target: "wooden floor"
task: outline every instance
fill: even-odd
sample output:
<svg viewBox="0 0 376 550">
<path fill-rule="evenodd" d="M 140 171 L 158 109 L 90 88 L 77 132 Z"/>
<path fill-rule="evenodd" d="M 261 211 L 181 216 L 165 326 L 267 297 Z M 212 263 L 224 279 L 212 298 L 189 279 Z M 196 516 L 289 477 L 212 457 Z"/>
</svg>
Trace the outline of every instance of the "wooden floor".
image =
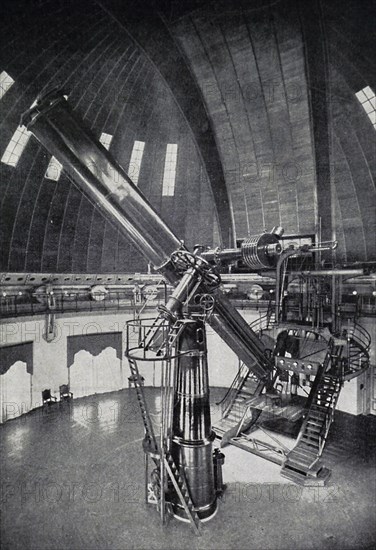
<svg viewBox="0 0 376 550">
<path fill-rule="evenodd" d="M 293 485 L 279 476 L 279 467 L 234 447 L 226 447 L 224 473 L 227 489 L 214 519 L 203 525 L 201 537 L 195 537 L 188 525 L 172 519 L 166 527 L 161 527 L 156 510 L 144 504 L 144 466 L 141 445 L 143 430 L 134 390 L 124 390 L 119 392 L 75 400 L 71 409 L 58 407 L 46 415 L 38 410 L 1 426 L 1 549 L 169 549 L 320 549 L 341 549 L 374 548 L 376 543 L 375 487 L 376 417 L 356 417 L 343 413 L 337 413 L 323 461 L 333 471 L 330 486 L 323 488 L 304 488 Z M 149 388 L 146 393 L 157 425 L 159 403 L 157 389 Z M 213 403 L 223 395 L 223 390 L 212 390 Z"/>
</svg>

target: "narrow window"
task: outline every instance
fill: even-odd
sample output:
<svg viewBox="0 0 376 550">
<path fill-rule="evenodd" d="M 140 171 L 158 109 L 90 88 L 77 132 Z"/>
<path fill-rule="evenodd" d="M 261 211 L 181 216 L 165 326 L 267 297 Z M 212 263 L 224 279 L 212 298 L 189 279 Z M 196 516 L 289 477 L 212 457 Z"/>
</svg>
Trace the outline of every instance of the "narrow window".
<svg viewBox="0 0 376 550">
<path fill-rule="evenodd" d="M 25 127 L 18 127 L 15 132 L 10 141 L 3 155 L 1 160 L 2 162 L 11 166 L 16 167 L 20 157 L 30 138 L 31 134 Z"/>
<path fill-rule="evenodd" d="M 376 101 L 375 94 L 371 88 L 367 86 L 355 94 L 370 119 L 375 129 L 376 127 Z"/>
<path fill-rule="evenodd" d="M 0 75 L 0 99 L 2 98 L 12 85 L 13 85 L 14 81 L 4 70 Z"/>
<path fill-rule="evenodd" d="M 145 142 L 135 141 L 132 152 L 128 170 L 128 175 L 135 184 L 137 185 L 139 178 L 140 171 L 142 160 L 144 150 Z"/>
<path fill-rule="evenodd" d="M 176 175 L 177 153 L 178 148 L 177 144 L 167 144 L 166 154 L 164 172 L 162 191 L 162 196 L 174 196 L 175 181 Z"/>
<path fill-rule="evenodd" d="M 50 161 L 45 174 L 45 178 L 55 181 L 58 181 L 60 177 L 62 169 L 63 168 L 61 163 L 54 157 L 53 156 L 50 160 Z"/>
<path fill-rule="evenodd" d="M 102 133 L 99 140 L 102 145 L 103 145 L 108 151 L 113 137 L 112 135 L 106 133 Z"/>
</svg>

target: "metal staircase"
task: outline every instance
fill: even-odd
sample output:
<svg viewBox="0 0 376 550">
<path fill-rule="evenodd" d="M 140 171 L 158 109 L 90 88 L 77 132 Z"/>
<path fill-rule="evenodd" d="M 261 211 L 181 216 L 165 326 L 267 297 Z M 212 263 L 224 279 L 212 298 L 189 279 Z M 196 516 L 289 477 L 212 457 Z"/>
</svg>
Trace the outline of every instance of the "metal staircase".
<svg viewBox="0 0 376 550">
<path fill-rule="evenodd" d="M 243 417 L 247 401 L 254 396 L 259 384 L 259 380 L 257 378 L 244 363 L 240 362 L 239 369 L 229 389 L 223 399 L 217 405 L 221 406 L 222 417 L 213 427 L 214 430 L 218 437 L 222 438 L 229 431 L 239 424 Z"/>
<path fill-rule="evenodd" d="M 221 405 L 221 411 L 222 417 L 213 427 L 217 437 L 221 438 L 223 444 L 229 442 L 231 438 L 238 435 L 241 429 L 249 428 L 252 422 L 256 419 L 257 414 L 254 410 L 253 415 L 248 418 L 246 415 L 249 410 L 247 403 L 250 399 L 256 397 L 261 394 L 265 386 L 251 370 L 240 360 L 238 372 L 224 397 L 217 405 Z M 263 337 L 263 331 L 267 330 L 275 323 L 275 310 L 274 306 L 270 301 L 267 311 L 252 323 L 249 326 L 257 335 L 262 342 Z"/>
<path fill-rule="evenodd" d="M 330 476 L 330 471 L 322 466 L 319 460 L 324 448 L 331 424 L 333 421 L 335 409 L 342 385 L 342 370 L 341 365 L 342 343 L 335 343 L 334 339 L 330 339 L 328 352 L 323 365 L 317 375 L 307 405 L 307 412 L 304 420 L 295 446 L 287 455 L 281 471 L 282 476 L 301 485 L 309 485 L 313 480 L 317 486 L 320 482 L 323 486 Z"/>
</svg>

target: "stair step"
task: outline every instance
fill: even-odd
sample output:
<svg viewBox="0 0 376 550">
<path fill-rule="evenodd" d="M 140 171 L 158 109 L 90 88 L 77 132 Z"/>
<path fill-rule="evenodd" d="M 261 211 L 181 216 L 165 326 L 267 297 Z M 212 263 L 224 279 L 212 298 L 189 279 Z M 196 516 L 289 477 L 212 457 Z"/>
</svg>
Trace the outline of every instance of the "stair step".
<svg viewBox="0 0 376 550">
<path fill-rule="evenodd" d="M 308 444 L 305 442 L 301 440 L 300 439 L 299 445 L 302 449 L 306 449 L 309 450 L 317 456 L 319 452 L 319 447 L 317 443 Z"/>
<path fill-rule="evenodd" d="M 226 417 L 228 419 L 239 423 L 242 418 L 241 414 L 240 416 L 239 416 L 235 414 L 231 411 L 230 412 Z"/>
<path fill-rule="evenodd" d="M 218 422 L 221 424 L 232 424 L 232 421 L 227 417 L 229 416 L 227 416 L 223 418 Z"/>
<path fill-rule="evenodd" d="M 305 449 L 310 451 L 312 452 L 316 452 L 318 447 L 318 446 L 317 442 L 311 440 L 303 439 L 303 436 L 299 441 L 299 448 Z"/>
<path fill-rule="evenodd" d="M 321 428 L 323 425 L 322 419 L 323 421 L 325 417 L 318 419 L 314 418 L 310 416 L 309 416 L 307 420 L 307 425 L 318 427 L 319 427 Z"/>
<path fill-rule="evenodd" d="M 308 441 L 309 442 L 314 441 L 319 441 L 319 435 L 316 433 L 308 433 L 304 432 L 302 436 L 302 440 Z"/>
<path fill-rule="evenodd" d="M 296 448 L 294 448 L 288 453 L 287 458 L 291 458 L 305 462 L 311 462 L 311 463 L 318 458 L 317 453 L 313 452 L 304 452 L 306 451 L 301 452 L 298 445 Z"/>
<path fill-rule="evenodd" d="M 303 485 L 304 485 L 307 477 L 305 473 L 292 470 L 288 468 L 283 467 L 281 471 L 281 476 L 286 478 L 298 484 Z"/>
<path fill-rule="evenodd" d="M 317 457 L 317 454 L 314 449 L 312 449 L 302 448 L 300 445 L 300 441 L 297 445 L 291 452 L 293 452 L 297 454 L 311 458 Z"/>
<path fill-rule="evenodd" d="M 308 448 L 317 452 L 319 447 L 318 444 L 318 440 L 313 440 L 307 439 L 302 437 L 302 438 L 299 443 L 301 445 L 302 445 L 304 449 L 304 445 L 307 449 Z"/>
<path fill-rule="evenodd" d="M 243 415 L 243 411 L 238 411 L 240 412 L 233 410 L 235 409 L 231 409 L 226 417 L 227 418 L 235 418 L 239 420 L 241 420 L 241 419 Z"/>
<path fill-rule="evenodd" d="M 319 450 L 319 440 L 303 439 L 303 437 L 300 441 L 300 444 L 306 445 L 307 447 L 311 449 L 313 453 L 317 454 Z"/>
<path fill-rule="evenodd" d="M 321 432 L 322 426 L 312 425 L 307 424 L 306 426 L 306 430 L 309 430 L 312 434 L 317 433 L 317 434 Z"/>
<path fill-rule="evenodd" d="M 317 458 L 304 458 L 300 456 L 290 456 L 290 454 L 289 454 L 285 463 L 285 465 L 290 465 L 295 468 L 299 470 L 299 469 L 303 469 L 308 471 L 313 464 Z"/>
<path fill-rule="evenodd" d="M 310 411 L 311 411 L 317 414 L 323 414 L 325 417 L 327 414 L 327 407 L 317 404 L 313 404 L 311 407 Z"/>
<path fill-rule="evenodd" d="M 309 413 L 309 417 L 320 419 L 321 418 L 325 418 L 327 414 L 327 410 L 322 410 L 310 409 Z"/>
<path fill-rule="evenodd" d="M 317 412 L 321 412 L 326 413 L 326 409 L 323 407 L 314 403 L 313 405 L 312 403 L 311 409 L 316 411 Z"/>
<path fill-rule="evenodd" d="M 306 473 L 294 470 L 284 466 L 281 471 L 281 475 L 286 478 L 298 484 L 303 485 L 309 486 L 310 485 L 321 486 L 325 486 L 331 474 L 330 470 L 318 464 L 314 470 L 311 469 Z"/>
<path fill-rule="evenodd" d="M 239 391 L 238 396 L 243 396 L 247 399 L 251 397 L 254 397 L 254 391 L 246 391 L 248 390 L 243 388 Z"/>
<path fill-rule="evenodd" d="M 246 397 L 241 395 L 242 394 L 238 394 L 236 398 L 235 397 L 234 402 L 243 403 L 248 399 Z"/>
</svg>

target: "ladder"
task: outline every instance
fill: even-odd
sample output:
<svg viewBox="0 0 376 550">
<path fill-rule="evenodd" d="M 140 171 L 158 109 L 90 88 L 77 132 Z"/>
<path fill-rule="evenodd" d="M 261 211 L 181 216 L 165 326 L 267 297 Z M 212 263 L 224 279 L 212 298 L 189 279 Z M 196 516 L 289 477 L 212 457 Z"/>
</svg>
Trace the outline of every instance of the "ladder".
<svg viewBox="0 0 376 550">
<path fill-rule="evenodd" d="M 168 355 L 170 350 L 173 348 L 178 338 L 181 334 L 184 328 L 188 323 L 193 322 L 189 319 L 179 319 L 171 326 L 166 339 L 163 339 L 163 341 L 156 352 L 158 356 L 162 354 L 160 353 L 164 350 L 166 355 Z"/>
<path fill-rule="evenodd" d="M 179 470 L 176 465 L 173 457 L 170 452 L 166 451 L 164 453 L 164 464 L 169 477 L 173 484 L 176 492 L 179 498 L 179 500 L 185 511 L 189 521 L 196 534 L 200 534 L 199 528 L 201 523 L 197 513 L 194 508 L 194 505 L 190 496 L 185 477 Z"/>
<path fill-rule="evenodd" d="M 189 319 L 178 319 L 172 326 L 168 335 L 167 342 L 167 347 L 170 349 L 174 346 L 176 341 L 182 332 L 186 324 L 193 322 Z"/>
<path fill-rule="evenodd" d="M 165 319 L 159 316 L 153 321 L 152 324 L 145 333 L 139 345 L 145 350 L 152 349 L 152 344 L 157 334 L 162 328 L 165 323 Z"/>
<path fill-rule="evenodd" d="M 139 372 L 136 361 L 132 358 L 128 356 L 128 361 L 130 370 L 135 387 L 140 409 L 145 431 L 145 441 L 148 446 L 148 450 L 155 453 L 158 453 L 158 447 L 149 413 L 147 407 L 144 394 L 143 387 L 141 381 Z"/>
<path fill-rule="evenodd" d="M 160 469 L 160 494 L 156 497 L 160 507 L 162 522 L 164 522 L 165 508 L 168 503 L 165 498 L 164 475 L 165 469 L 173 485 L 176 493 L 190 523 L 196 534 L 200 534 L 199 528 L 201 523 L 190 495 L 184 473 L 179 470 L 175 463 L 173 456 L 165 447 L 166 440 L 162 437 L 160 449 L 157 442 L 149 413 L 147 407 L 140 375 L 137 365 L 137 361 L 134 358 L 127 356 L 130 370 L 135 387 L 145 432 L 145 438 L 143 444 L 146 455 L 151 454 Z M 168 346 L 172 347 L 183 329 L 187 321 L 182 320 L 176 322 L 171 328 L 168 338 Z"/>
</svg>

